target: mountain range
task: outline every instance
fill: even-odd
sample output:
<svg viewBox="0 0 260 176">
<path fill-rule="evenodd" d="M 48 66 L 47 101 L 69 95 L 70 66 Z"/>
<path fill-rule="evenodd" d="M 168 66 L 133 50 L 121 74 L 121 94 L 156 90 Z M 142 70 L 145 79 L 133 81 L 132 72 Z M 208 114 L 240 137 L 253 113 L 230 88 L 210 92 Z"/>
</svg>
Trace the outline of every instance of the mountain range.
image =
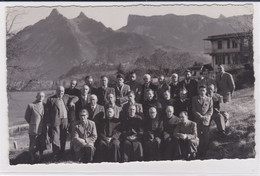
<svg viewBox="0 0 260 176">
<path fill-rule="evenodd" d="M 137 57 L 148 56 L 152 54 L 154 50 L 161 48 L 168 52 L 176 52 L 187 51 L 197 53 L 203 53 L 203 39 L 210 35 L 234 32 L 238 32 L 242 30 L 241 24 L 248 26 L 252 25 L 251 16 L 246 15 L 227 18 L 223 17 L 215 19 L 206 16 L 198 15 L 179 16 L 171 14 L 162 16 L 155 16 L 147 17 L 135 15 L 129 15 L 127 25 L 116 31 L 106 27 L 102 23 L 89 18 L 82 11 L 76 18 L 68 19 L 61 14 L 54 8 L 49 16 L 30 26 L 26 27 L 15 35 L 13 38 L 7 40 L 7 43 L 12 43 L 12 47 L 7 49 L 9 53 L 14 51 L 19 53 L 6 61 L 8 65 L 17 65 L 22 64 L 30 74 L 40 74 L 42 79 L 56 79 L 65 74 L 72 68 L 79 66 L 92 64 L 107 63 L 111 64 L 126 63 L 134 63 Z M 16 79 L 26 79 L 25 73 L 17 74 Z"/>
</svg>

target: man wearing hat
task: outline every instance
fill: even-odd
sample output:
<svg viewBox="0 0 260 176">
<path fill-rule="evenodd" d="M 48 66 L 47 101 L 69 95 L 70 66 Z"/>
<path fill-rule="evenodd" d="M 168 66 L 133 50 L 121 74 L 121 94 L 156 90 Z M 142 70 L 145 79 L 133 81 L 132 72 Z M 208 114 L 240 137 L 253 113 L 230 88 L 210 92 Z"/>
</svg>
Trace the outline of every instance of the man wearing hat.
<svg viewBox="0 0 260 176">
<path fill-rule="evenodd" d="M 191 70 L 186 70 L 185 73 L 185 78 L 184 80 L 180 82 L 181 87 L 186 89 L 188 91 L 187 96 L 187 97 L 191 99 L 193 97 L 197 95 L 197 81 L 193 79 L 192 80 L 192 75 Z"/>
<path fill-rule="evenodd" d="M 127 95 L 130 90 L 130 86 L 124 83 L 125 78 L 124 75 L 120 74 L 118 75 L 117 76 L 117 83 L 115 89 L 116 100 L 116 104 L 121 107 L 123 104 L 127 103 L 128 99 Z"/>
</svg>

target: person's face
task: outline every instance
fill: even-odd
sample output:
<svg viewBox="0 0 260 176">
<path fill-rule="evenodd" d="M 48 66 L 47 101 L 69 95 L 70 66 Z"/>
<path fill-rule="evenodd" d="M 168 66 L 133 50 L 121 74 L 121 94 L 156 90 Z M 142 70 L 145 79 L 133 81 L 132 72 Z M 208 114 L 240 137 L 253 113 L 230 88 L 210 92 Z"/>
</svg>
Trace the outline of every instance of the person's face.
<svg viewBox="0 0 260 176">
<path fill-rule="evenodd" d="M 110 93 L 107 97 L 107 98 L 109 102 L 110 103 L 114 103 L 115 101 L 115 99 L 113 95 L 111 94 Z"/>
<path fill-rule="evenodd" d="M 168 107 L 166 110 L 166 112 L 167 118 L 171 118 L 172 117 L 174 112 L 173 109 Z"/>
<path fill-rule="evenodd" d="M 64 93 L 64 87 L 58 87 L 56 91 L 56 95 L 59 97 L 63 97 Z"/>
<path fill-rule="evenodd" d="M 151 119 L 155 119 L 157 114 L 157 113 L 156 109 L 150 109 L 149 111 L 149 115 Z"/>
<path fill-rule="evenodd" d="M 180 94 L 180 99 L 185 99 L 187 96 L 186 92 L 181 91 Z"/>
<path fill-rule="evenodd" d="M 130 80 L 133 81 L 137 80 L 136 79 L 136 74 L 131 74 L 130 76 Z"/>
<path fill-rule="evenodd" d="M 132 93 L 128 95 L 128 97 L 129 101 L 133 102 L 135 99 L 135 97 Z"/>
<path fill-rule="evenodd" d="M 169 91 L 165 91 L 163 95 L 164 95 L 165 100 L 169 100 L 170 98 L 170 92 Z"/>
<path fill-rule="evenodd" d="M 136 107 L 134 106 L 130 106 L 129 109 L 129 116 L 133 117 L 135 115 L 136 111 Z"/>
<path fill-rule="evenodd" d="M 119 86 L 122 86 L 124 83 L 124 79 L 122 78 L 117 78 L 117 82 Z"/>
<path fill-rule="evenodd" d="M 190 72 L 186 72 L 185 74 L 185 78 L 188 79 L 192 78 L 191 77 L 191 73 Z"/>
<path fill-rule="evenodd" d="M 154 95 L 152 91 L 148 91 L 147 94 L 147 98 L 148 100 L 152 100 L 154 96 Z"/>
<path fill-rule="evenodd" d="M 88 115 L 87 113 L 83 111 L 83 112 L 80 113 L 80 119 L 86 124 L 87 123 Z"/>
<path fill-rule="evenodd" d="M 177 75 L 173 75 L 172 78 L 172 82 L 178 82 L 178 76 Z"/>
<path fill-rule="evenodd" d="M 149 83 L 150 82 L 150 78 L 147 76 L 146 75 L 143 79 L 145 84 Z"/>
<path fill-rule="evenodd" d="M 108 119 L 112 119 L 114 115 L 114 113 L 113 109 L 108 109 L 107 112 L 107 117 Z"/>
<path fill-rule="evenodd" d="M 102 86 L 107 86 L 108 84 L 108 79 L 105 77 L 101 79 L 101 82 Z"/>
<path fill-rule="evenodd" d="M 182 112 L 182 114 L 181 112 L 179 116 L 180 118 L 180 122 L 183 123 L 187 123 L 188 122 L 188 118 L 186 114 Z"/>
<path fill-rule="evenodd" d="M 205 96 L 207 92 L 206 88 L 200 88 L 199 90 L 200 96 Z"/>
<path fill-rule="evenodd" d="M 36 100 L 39 102 L 43 102 L 44 98 L 45 98 L 45 94 L 42 92 L 40 93 L 38 93 L 36 97 Z"/>
<path fill-rule="evenodd" d="M 208 89 L 208 93 L 212 95 L 214 92 L 214 86 L 209 86 Z"/>
<path fill-rule="evenodd" d="M 158 80 L 161 85 L 164 81 L 164 76 L 160 76 L 158 79 Z"/>
<path fill-rule="evenodd" d="M 217 70 L 219 74 L 223 73 L 224 72 L 224 68 L 222 66 L 218 66 L 218 69 Z"/>
<path fill-rule="evenodd" d="M 84 95 L 84 96 L 88 94 L 89 92 L 89 87 L 88 86 L 84 86 L 81 90 L 82 95 Z"/>
<path fill-rule="evenodd" d="M 75 80 L 71 81 L 71 86 L 70 84 L 71 89 L 74 89 L 76 87 L 77 83 L 77 82 L 78 81 Z"/>
<path fill-rule="evenodd" d="M 97 103 L 97 98 L 95 97 L 91 97 L 90 100 L 91 105 L 96 105 Z"/>
<path fill-rule="evenodd" d="M 85 78 L 85 83 L 90 86 L 91 85 L 93 85 L 93 78 L 87 78 L 86 80 Z"/>
</svg>

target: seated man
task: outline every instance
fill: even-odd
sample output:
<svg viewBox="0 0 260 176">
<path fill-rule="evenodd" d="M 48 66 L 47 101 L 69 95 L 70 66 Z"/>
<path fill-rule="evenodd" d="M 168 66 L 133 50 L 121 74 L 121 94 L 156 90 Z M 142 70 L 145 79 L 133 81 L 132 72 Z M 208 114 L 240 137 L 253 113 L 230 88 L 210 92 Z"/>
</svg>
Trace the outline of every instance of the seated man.
<svg viewBox="0 0 260 176">
<path fill-rule="evenodd" d="M 29 150 L 31 157 L 31 164 L 35 163 L 35 155 L 39 150 L 39 161 L 43 160 L 42 159 L 43 152 L 46 148 L 46 144 L 45 142 L 47 133 L 46 132 L 46 120 L 44 114 L 45 105 L 44 105 L 43 101 L 45 97 L 45 93 L 43 92 L 39 92 L 38 94 L 37 92 L 36 100 L 32 103 L 29 104 L 26 110 L 25 117 L 25 119 L 29 125 L 29 137 L 30 141 L 29 146 Z"/>
<path fill-rule="evenodd" d="M 226 131 L 225 133 L 226 125 L 226 120 L 224 116 L 220 113 L 220 103 L 223 103 L 223 96 L 222 96 L 219 94 L 215 93 L 215 86 L 212 84 L 211 83 L 208 87 L 208 90 L 207 95 L 212 98 L 213 104 L 213 113 L 211 117 L 211 121 L 214 120 L 217 126 L 218 132 L 218 134 L 224 137 L 226 136 Z"/>
<path fill-rule="evenodd" d="M 175 107 L 174 105 L 175 110 L 174 114 L 177 116 L 179 116 L 179 115 L 182 111 L 186 111 L 188 114 L 189 120 L 194 120 L 192 115 L 191 108 L 191 101 L 188 97 L 187 99 L 187 90 L 185 89 L 180 89 L 179 95 L 175 102 Z"/>
<path fill-rule="evenodd" d="M 130 106 L 129 107 L 129 113 L 127 117 L 126 117 L 123 125 L 124 133 L 123 153 L 123 160 L 126 161 L 139 161 L 143 159 L 143 149 L 141 141 L 142 141 L 143 133 L 143 122 L 141 116 L 137 115 L 136 112 L 136 106 L 132 105 Z"/>
<path fill-rule="evenodd" d="M 121 110 L 122 112 L 122 107 L 117 106 L 115 103 L 116 99 L 115 101 L 115 97 L 114 94 L 111 93 L 107 95 L 107 101 L 109 101 L 105 104 L 104 108 L 105 106 L 105 110 L 106 110 L 110 107 L 111 108 L 113 108 L 115 114 L 115 118 L 120 118 Z"/>
<path fill-rule="evenodd" d="M 119 162 L 121 157 L 120 152 L 120 143 L 119 139 L 121 134 L 121 123 L 119 119 L 115 118 L 115 114 L 113 108 L 108 108 L 106 111 L 106 119 L 102 119 L 101 124 L 101 129 L 99 133 L 98 132 L 99 140 L 97 149 L 98 159 L 100 162 L 104 161 Z"/>
<path fill-rule="evenodd" d="M 178 149 L 179 149 L 178 152 L 179 156 L 185 157 L 187 159 L 195 159 L 197 151 L 197 147 L 199 142 L 199 140 L 197 136 L 197 127 L 196 123 L 189 120 L 188 119 L 188 113 L 185 111 L 184 111 L 180 113 L 179 118 L 180 118 L 180 122 L 176 127 L 174 131 L 174 136 L 178 139 L 176 144 Z"/>
<path fill-rule="evenodd" d="M 174 137 L 173 138 L 173 133 L 175 129 L 177 124 L 179 123 L 179 119 L 178 117 L 174 115 L 174 110 L 173 106 L 168 106 L 166 109 L 166 115 L 167 116 L 163 117 L 163 126 L 164 132 L 163 130 L 162 144 L 161 149 L 162 147 L 162 156 L 164 160 L 171 160 L 175 158 L 177 149 L 175 147 L 174 149 L 176 141 Z"/>
<path fill-rule="evenodd" d="M 154 91 L 152 89 L 148 89 L 146 92 L 146 97 L 148 98 L 144 101 L 143 106 L 144 117 L 148 117 L 149 115 L 149 111 L 150 107 L 155 107 L 160 114 L 162 108 L 161 104 L 155 97 Z"/>
<path fill-rule="evenodd" d="M 76 158 L 77 161 L 85 163 L 91 162 L 93 159 L 95 149 L 94 144 L 97 138 L 97 134 L 96 127 L 94 122 L 90 120 L 88 120 L 88 116 L 89 116 L 88 112 L 86 109 L 82 109 L 80 113 L 80 122 L 75 126 L 73 144 L 74 149 Z"/>
<path fill-rule="evenodd" d="M 152 107 L 149 110 L 149 117 L 147 117 L 145 122 L 144 125 L 145 132 L 144 135 L 144 159 L 147 161 L 156 160 L 160 160 L 160 147 L 163 130 L 163 123 L 157 112 L 156 108 Z"/>
</svg>

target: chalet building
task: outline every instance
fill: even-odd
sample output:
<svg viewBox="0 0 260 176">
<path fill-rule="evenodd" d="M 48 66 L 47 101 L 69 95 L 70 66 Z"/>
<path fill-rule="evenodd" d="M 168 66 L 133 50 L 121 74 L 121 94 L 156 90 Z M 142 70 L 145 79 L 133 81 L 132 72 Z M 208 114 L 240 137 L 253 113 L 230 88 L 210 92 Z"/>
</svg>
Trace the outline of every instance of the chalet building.
<svg viewBox="0 0 260 176">
<path fill-rule="evenodd" d="M 209 55 L 212 56 L 212 65 L 215 70 L 217 66 L 221 64 L 228 65 L 239 65 L 252 64 L 253 62 L 253 39 L 252 32 L 244 32 L 242 33 L 236 33 L 217 35 L 212 36 L 208 36 L 208 38 L 204 39 L 204 53 Z"/>
</svg>

